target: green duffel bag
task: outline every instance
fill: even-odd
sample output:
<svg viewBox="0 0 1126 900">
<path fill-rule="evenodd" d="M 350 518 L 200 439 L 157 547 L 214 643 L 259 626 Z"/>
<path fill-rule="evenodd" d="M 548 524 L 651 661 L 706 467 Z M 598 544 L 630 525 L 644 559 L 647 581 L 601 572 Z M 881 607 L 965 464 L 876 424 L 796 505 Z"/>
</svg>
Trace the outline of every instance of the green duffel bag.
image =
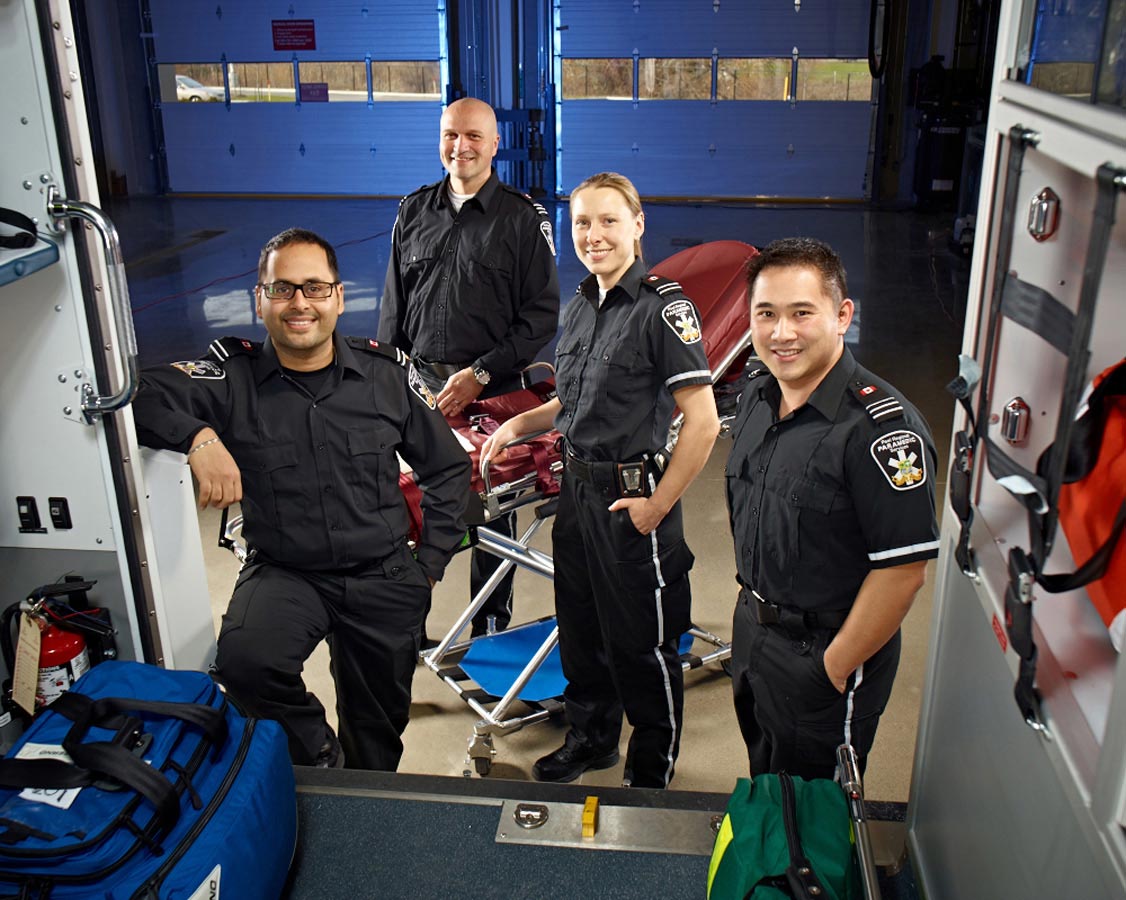
<svg viewBox="0 0 1126 900">
<path fill-rule="evenodd" d="M 787 898 L 794 900 L 851 900 L 863 897 L 851 823 L 843 791 L 837 783 L 823 779 L 808 781 L 782 773 L 739 779 L 728 804 L 715 844 L 708 873 L 708 900 Z"/>
</svg>

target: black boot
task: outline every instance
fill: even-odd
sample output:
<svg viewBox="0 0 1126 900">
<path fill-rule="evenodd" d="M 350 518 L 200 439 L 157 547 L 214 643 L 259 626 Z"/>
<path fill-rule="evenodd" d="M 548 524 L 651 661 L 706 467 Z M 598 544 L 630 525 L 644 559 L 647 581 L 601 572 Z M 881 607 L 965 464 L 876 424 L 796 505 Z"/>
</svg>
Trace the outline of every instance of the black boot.
<svg viewBox="0 0 1126 900">
<path fill-rule="evenodd" d="M 587 769 L 604 769 L 614 766 L 619 760 L 619 752 L 617 748 L 596 748 L 574 737 L 573 732 L 568 732 L 563 746 L 555 751 L 537 760 L 533 767 L 533 775 L 537 781 L 563 783 L 572 782 Z"/>
</svg>

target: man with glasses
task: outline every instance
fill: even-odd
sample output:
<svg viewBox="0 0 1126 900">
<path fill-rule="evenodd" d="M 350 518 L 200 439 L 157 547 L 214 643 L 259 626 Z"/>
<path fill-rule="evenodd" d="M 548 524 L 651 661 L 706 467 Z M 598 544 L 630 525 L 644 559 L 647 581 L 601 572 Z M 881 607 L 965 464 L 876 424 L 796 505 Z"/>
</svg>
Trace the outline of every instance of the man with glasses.
<svg viewBox="0 0 1126 900">
<path fill-rule="evenodd" d="M 469 462 L 414 369 L 398 350 L 365 338 L 344 338 L 334 331 L 345 300 L 333 247 L 313 232 L 292 228 L 271 239 L 261 251 L 255 306 L 269 337 L 261 343 L 229 337 L 213 342 L 208 358 L 146 370 L 133 406 L 138 438 L 148 446 L 184 451 L 199 486 L 199 505 L 223 509 L 241 500 L 249 558 L 240 573 L 219 634 L 215 674 L 253 715 L 278 720 L 287 730 L 293 763 L 326 766 L 341 765 L 340 751 L 350 767 L 394 771 L 400 759 L 422 622 L 432 589 L 464 535 L 462 513 L 469 486 Z M 339 742 L 328 725 L 322 704 L 306 690 L 301 674 L 305 660 L 326 636 L 330 647 L 340 729 Z M 399 487 L 400 457 L 414 469 L 423 491 L 421 537 L 413 554 L 407 543 L 408 515 Z"/>
<path fill-rule="evenodd" d="M 459 414 L 478 397 L 490 397 L 520 388 L 520 372 L 556 334 L 560 298 L 551 225 L 545 209 L 517 190 L 500 182 L 492 164 L 500 144 L 495 113 L 489 105 L 471 97 L 452 102 L 441 117 L 439 152 L 449 176 L 404 198 L 395 224 L 377 337 L 409 353 L 444 415 Z M 512 572 L 508 573 L 473 620 L 472 634 L 484 634 L 492 623 L 500 631 L 511 621 Z M 501 562 L 493 555 L 475 549 L 472 559 L 471 592 L 475 595 Z M 514 513 L 490 523 L 490 528 L 513 537 L 516 525 Z"/>
</svg>

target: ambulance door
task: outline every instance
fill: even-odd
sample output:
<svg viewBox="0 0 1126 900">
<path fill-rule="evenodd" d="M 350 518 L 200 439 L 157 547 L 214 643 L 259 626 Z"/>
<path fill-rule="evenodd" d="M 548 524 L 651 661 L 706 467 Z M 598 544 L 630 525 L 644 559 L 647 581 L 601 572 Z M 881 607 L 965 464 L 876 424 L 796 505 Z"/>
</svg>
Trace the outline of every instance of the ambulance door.
<svg viewBox="0 0 1126 900">
<path fill-rule="evenodd" d="M 111 611 L 120 657 L 182 668 L 203 668 L 213 653 L 214 633 L 187 468 L 179 455 L 138 450 L 129 405 L 137 384 L 136 350 L 125 271 L 115 227 L 100 207 L 76 38 L 68 3 L 11 0 L 0 4 L 0 67 L 4 89 L 0 94 L 0 206 L 32 219 L 38 232 L 33 246 L 0 250 L 0 478 L 0 565 L 3 608 L 26 597 L 35 588 L 75 574 L 97 582 L 88 599 Z"/>
</svg>

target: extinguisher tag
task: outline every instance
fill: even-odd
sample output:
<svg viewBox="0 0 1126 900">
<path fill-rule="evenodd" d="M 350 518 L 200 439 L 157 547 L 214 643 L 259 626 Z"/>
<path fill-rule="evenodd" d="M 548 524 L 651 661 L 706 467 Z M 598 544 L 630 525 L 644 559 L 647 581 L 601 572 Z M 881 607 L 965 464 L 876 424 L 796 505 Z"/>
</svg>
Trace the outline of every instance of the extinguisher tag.
<svg viewBox="0 0 1126 900">
<path fill-rule="evenodd" d="M 19 635 L 13 677 L 13 700 L 29 714 L 35 714 L 35 697 L 38 679 L 38 665 L 40 653 L 41 635 L 39 624 L 26 613 L 21 613 Z"/>
<path fill-rule="evenodd" d="M 54 759 L 69 764 L 73 764 L 73 760 L 69 756 L 63 747 L 59 744 L 47 744 L 32 742 L 26 742 L 15 754 L 16 759 Z"/>
</svg>

